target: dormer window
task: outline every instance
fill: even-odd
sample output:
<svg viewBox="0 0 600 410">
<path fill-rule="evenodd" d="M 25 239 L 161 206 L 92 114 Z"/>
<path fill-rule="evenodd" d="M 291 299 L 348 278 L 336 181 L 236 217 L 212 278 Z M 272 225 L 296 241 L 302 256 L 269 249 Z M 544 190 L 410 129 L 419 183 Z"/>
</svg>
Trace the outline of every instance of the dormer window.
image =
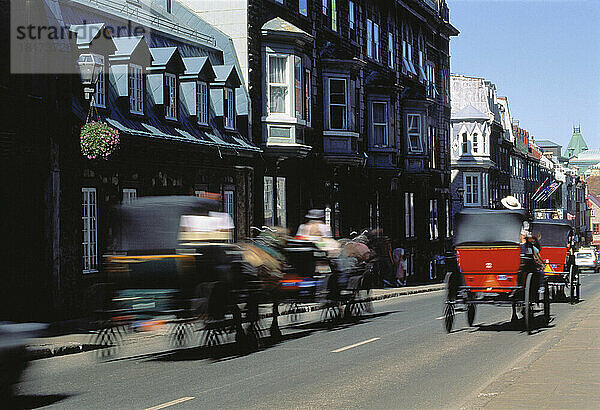
<svg viewBox="0 0 600 410">
<path fill-rule="evenodd" d="M 170 73 L 165 73 L 165 84 L 166 88 L 165 97 L 165 118 L 172 120 L 177 120 L 177 79 L 175 75 Z"/>
<path fill-rule="evenodd" d="M 197 113 L 198 123 L 202 125 L 208 125 L 208 87 L 207 83 L 202 81 L 197 81 L 197 96 L 196 100 L 197 106 Z"/>
<path fill-rule="evenodd" d="M 106 108 L 106 97 L 105 74 L 105 66 L 106 68 L 104 56 L 97 55 L 99 61 L 102 66 L 100 70 L 100 73 L 96 84 L 96 88 L 93 101 L 93 104 L 97 107 Z"/>
<path fill-rule="evenodd" d="M 233 90 L 229 88 L 224 88 L 224 116 L 223 114 L 224 122 L 224 127 L 231 130 L 235 129 L 235 99 Z"/>
<path fill-rule="evenodd" d="M 143 76 L 142 67 L 138 65 L 134 64 L 130 64 L 129 88 L 130 106 L 130 111 L 131 113 L 143 115 L 144 111 Z"/>
</svg>

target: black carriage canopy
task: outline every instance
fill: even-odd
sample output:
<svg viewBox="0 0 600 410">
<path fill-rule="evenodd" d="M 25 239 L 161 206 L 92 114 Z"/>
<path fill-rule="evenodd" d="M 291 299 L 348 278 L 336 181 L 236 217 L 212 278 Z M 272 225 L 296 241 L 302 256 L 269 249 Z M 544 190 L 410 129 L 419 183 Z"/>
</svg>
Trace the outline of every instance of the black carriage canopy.
<svg viewBox="0 0 600 410">
<path fill-rule="evenodd" d="M 161 196 L 159 197 L 143 197 L 135 200 L 130 204 L 115 207 L 112 222 L 112 250 L 118 252 L 172 250 L 177 248 L 180 225 L 182 215 L 191 215 L 206 216 L 210 211 L 220 211 L 220 203 L 214 200 L 189 196 Z"/>
<path fill-rule="evenodd" d="M 527 218 L 526 212 L 522 210 L 498 210 L 476 209 L 468 209 L 457 213 L 455 217 L 455 227 L 454 246 L 477 245 L 520 245 L 520 234 L 523 227 L 523 223 Z"/>
<path fill-rule="evenodd" d="M 566 248 L 569 241 L 569 237 L 572 235 L 573 229 L 571 225 L 561 220 L 534 220 L 531 224 L 531 231 L 534 236 L 540 235 L 539 243 L 543 247 L 557 247 Z"/>
</svg>

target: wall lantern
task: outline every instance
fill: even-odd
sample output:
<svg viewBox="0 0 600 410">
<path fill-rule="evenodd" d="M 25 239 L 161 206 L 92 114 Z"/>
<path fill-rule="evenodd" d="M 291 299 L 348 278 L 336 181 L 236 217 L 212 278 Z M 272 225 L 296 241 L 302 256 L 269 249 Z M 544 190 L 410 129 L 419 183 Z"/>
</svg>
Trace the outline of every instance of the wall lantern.
<svg viewBox="0 0 600 410">
<path fill-rule="evenodd" d="M 458 197 L 458 201 L 463 202 L 464 198 L 464 194 L 465 192 L 464 188 L 460 187 L 456 190 L 456 192 Z"/>
<path fill-rule="evenodd" d="M 85 99 L 89 100 L 91 96 L 95 91 L 95 87 L 103 67 L 102 60 L 102 56 L 91 54 L 81 54 L 77 61 L 77 65 L 79 70 L 82 84 L 84 87 Z"/>
</svg>

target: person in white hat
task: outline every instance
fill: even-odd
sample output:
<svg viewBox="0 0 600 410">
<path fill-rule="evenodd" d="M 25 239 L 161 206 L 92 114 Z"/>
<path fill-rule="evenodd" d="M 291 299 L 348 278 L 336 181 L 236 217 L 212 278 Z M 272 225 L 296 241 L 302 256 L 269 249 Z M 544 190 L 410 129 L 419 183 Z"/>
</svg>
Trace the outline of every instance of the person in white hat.
<svg viewBox="0 0 600 410">
<path fill-rule="evenodd" d="M 521 204 L 518 199 L 513 196 L 507 196 L 501 200 L 501 204 L 506 208 L 510 210 L 512 210 L 523 209 Z"/>
</svg>

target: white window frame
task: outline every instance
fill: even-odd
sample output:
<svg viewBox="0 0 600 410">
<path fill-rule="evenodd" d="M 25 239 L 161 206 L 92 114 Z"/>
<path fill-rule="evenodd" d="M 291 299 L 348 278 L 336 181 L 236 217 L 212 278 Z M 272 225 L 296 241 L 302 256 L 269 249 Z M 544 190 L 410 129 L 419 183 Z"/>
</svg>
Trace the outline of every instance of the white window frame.
<svg viewBox="0 0 600 410">
<path fill-rule="evenodd" d="M 376 61 L 380 61 L 380 45 L 379 36 L 380 32 L 378 23 L 373 22 L 373 29 L 374 55 L 373 57 Z"/>
<path fill-rule="evenodd" d="M 233 89 L 226 87 L 224 89 L 224 107 L 223 118 L 224 128 L 231 130 L 235 130 L 235 94 Z"/>
<path fill-rule="evenodd" d="M 130 64 L 129 69 L 130 70 L 129 75 L 130 75 L 129 82 L 130 106 L 130 113 L 144 115 L 144 92 L 143 75 L 142 66 L 135 64 Z"/>
<path fill-rule="evenodd" d="M 175 74 L 169 73 L 165 73 L 165 83 L 167 87 L 168 93 L 165 97 L 166 99 L 168 96 L 168 102 L 165 106 L 165 118 L 171 120 L 177 120 L 177 78 Z"/>
<path fill-rule="evenodd" d="M 124 188 L 122 191 L 122 204 L 130 204 L 131 202 L 137 198 L 137 191 L 136 189 L 128 188 Z"/>
<path fill-rule="evenodd" d="M 95 91 L 93 101 L 93 106 L 100 108 L 106 108 L 106 70 L 105 57 L 102 55 L 95 55 L 102 67 L 96 83 Z"/>
<path fill-rule="evenodd" d="M 275 225 L 275 215 L 273 207 L 274 199 L 274 178 L 271 176 L 263 176 L 263 216 L 265 225 Z"/>
<path fill-rule="evenodd" d="M 83 258 L 83 274 L 89 273 L 98 272 L 98 257 L 97 234 L 97 193 L 96 188 L 83 187 L 82 190 L 82 236 Z"/>
<path fill-rule="evenodd" d="M 473 153 L 478 153 L 479 151 L 479 146 L 478 133 L 476 132 L 472 134 L 472 149 Z"/>
<path fill-rule="evenodd" d="M 350 0 L 348 3 L 349 7 L 349 29 L 351 30 L 355 30 L 355 6 L 354 1 Z"/>
<path fill-rule="evenodd" d="M 408 144 L 410 152 L 420 153 L 423 152 L 423 134 L 422 115 L 415 113 L 407 113 L 406 116 L 406 128 L 407 132 Z M 418 133 L 413 131 L 411 127 L 411 118 L 418 118 Z M 418 142 L 419 146 L 414 148 L 413 144 L 412 138 L 410 138 L 414 136 L 418 136 Z"/>
<path fill-rule="evenodd" d="M 327 108 L 328 121 L 328 125 L 330 130 L 348 130 L 348 110 L 349 102 L 348 83 L 347 78 L 343 77 L 327 77 L 327 83 L 328 87 L 327 91 L 328 93 L 328 101 L 329 105 Z M 338 103 L 332 104 L 331 99 L 331 81 L 343 81 L 344 85 L 345 103 L 343 104 Z M 333 128 L 331 120 L 331 106 L 338 106 L 344 108 L 343 113 L 343 121 L 342 128 Z"/>
<path fill-rule="evenodd" d="M 429 98 L 435 99 L 438 95 L 439 94 L 437 90 L 436 85 L 435 66 L 433 62 L 429 61 L 427 63 L 427 94 Z"/>
<path fill-rule="evenodd" d="M 291 102 L 289 100 L 291 84 L 289 63 L 290 55 L 288 54 L 271 53 L 267 55 L 267 71 L 266 75 L 267 79 L 267 98 L 268 102 L 267 109 L 269 115 L 283 115 L 292 116 Z M 271 59 L 282 59 L 285 61 L 284 66 L 285 68 L 283 82 L 271 82 Z M 272 86 L 283 89 L 284 97 L 283 95 L 284 107 L 283 111 L 272 111 L 271 90 Z"/>
<path fill-rule="evenodd" d="M 410 192 L 405 192 L 405 238 L 411 238 L 415 236 L 415 231 L 414 208 L 414 193 Z"/>
<path fill-rule="evenodd" d="M 482 202 L 481 193 L 481 173 L 463 173 L 463 184 L 465 190 L 464 199 L 464 206 L 466 207 L 481 206 Z M 474 200 L 475 196 L 477 200 Z"/>
<path fill-rule="evenodd" d="M 208 125 L 208 88 L 208 83 L 201 81 L 196 81 L 196 90 L 197 94 L 196 99 L 197 120 L 198 124 L 203 125 Z"/>
<path fill-rule="evenodd" d="M 228 214 L 231 218 L 232 221 L 235 221 L 235 197 L 234 190 L 230 189 L 223 189 L 223 212 Z M 228 241 L 233 243 L 234 239 L 234 235 L 231 235 Z"/>
<path fill-rule="evenodd" d="M 388 32 L 388 65 L 390 68 L 394 68 L 394 43 L 393 34 L 390 30 L 390 32 Z"/>
<path fill-rule="evenodd" d="M 430 199 L 430 217 L 429 219 L 430 237 L 431 240 L 435 240 L 439 238 L 439 227 L 438 204 L 438 199 Z"/>
<path fill-rule="evenodd" d="M 371 128 L 372 142 L 373 142 L 372 146 L 382 148 L 389 147 L 389 118 L 388 101 L 375 100 L 377 101 L 371 101 L 370 107 L 371 111 L 371 121 L 372 125 Z M 375 123 L 374 108 L 375 104 L 383 104 L 385 111 L 385 123 Z M 383 144 L 376 144 L 375 137 L 375 126 L 385 126 L 385 131 L 383 139 Z"/>
<path fill-rule="evenodd" d="M 366 19 L 366 37 L 367 35 L 366 48 L 367 46 L 366 53 L 367 57 L 372 58 L 373 58 L 373 24 L 372 20 L 368 19 Z"/>
</svg>

